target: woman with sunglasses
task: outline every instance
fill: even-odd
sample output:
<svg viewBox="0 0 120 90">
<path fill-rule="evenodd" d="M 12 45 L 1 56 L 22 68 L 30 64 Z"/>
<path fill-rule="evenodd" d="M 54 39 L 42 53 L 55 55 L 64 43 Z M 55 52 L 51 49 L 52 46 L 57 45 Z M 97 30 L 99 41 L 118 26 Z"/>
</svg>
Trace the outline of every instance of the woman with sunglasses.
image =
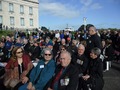
<svg viewBox="0 0 120 90">
<path fill-rule="evenodd" d="M 7 87 L 9 87 L 12 88 L 10 87 L 14 88 L 20 81 L 22 85 L 23 82 L 24 83 L 28 82 L 27 81 L 25 77 L 28 75 L 33 66 L 33 65 L 30 58 L 27 54 L 26 55 L 21 47 L 15 47 L 14 49 L 13 47 L 12 54 L 12 55 L 10 59 L 5 68 L 5 72 L 4 85 Z"/>
<path fill-rule="evenodd" d="M 29 81 L 30 82 L 20 87 L 18 90 L 43 90 L 43 89 L 47 83 L 52 77 L 54 73 L 56 66 L 55 61 L 51 58 L 53 57 L 52 50 L 48 48 L 44 48 L 46 49 L 43 49 L 42 56 L 43 54 L 43 59 L 39 60 L 39 61 L 36 67 L 34 68 L 33 69 L 30 74 Z"/>
</svg>

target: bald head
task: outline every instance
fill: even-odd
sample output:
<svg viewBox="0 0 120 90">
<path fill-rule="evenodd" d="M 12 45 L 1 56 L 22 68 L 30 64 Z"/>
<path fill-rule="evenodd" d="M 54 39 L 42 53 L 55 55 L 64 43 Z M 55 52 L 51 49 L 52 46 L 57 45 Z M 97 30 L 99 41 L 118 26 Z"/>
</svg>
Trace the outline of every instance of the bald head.
<svg viewBox="0 0 120 90">
<path fill-rule="evenodd" d="M 67 51 L 65 51 L 61 53 L 60 56 L 60 60 L 61 66 L 66 67 L 70 64 L 71 60 L 71 54 Z"/>
</svg>

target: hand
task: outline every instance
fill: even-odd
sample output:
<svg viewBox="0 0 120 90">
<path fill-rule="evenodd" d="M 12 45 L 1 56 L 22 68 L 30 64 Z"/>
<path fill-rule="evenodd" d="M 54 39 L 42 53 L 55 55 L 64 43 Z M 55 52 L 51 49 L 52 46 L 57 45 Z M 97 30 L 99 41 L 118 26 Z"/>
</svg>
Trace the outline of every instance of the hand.
<svg viewBox="0 0 120 90">
<path fill-rule="evenodd" d="M 86 75 L 81 77 L 85 80 L 86 80 L 91 77 L 89 76 L 91 75 Z"/>
<path fill-rule="evenodd" d="M 30 90 L 35 90 L 35 89 L 34 85 Z"/>
<path fill-rule="evenodd" d="M 24 70 L 20 76 L 20 78 L 26 77 L 26 76 L 28 72 L 26 69 L 25 72 Z"/>
<path fill-rule="evenodd" d="M 28 79 L 29 81 L 28 77 L 24 77 L 22 78 L 22 82 L 23 84 L 27 83 Z"/>
<path fill-rule="evenodd" d="M 49 88 L 46 90 L 54 90 L 50 88 Z"/>
<path fill-rule="evenodd" d="M 29 90 L 33 89 L 32 88 L 32 82 L 29 82 L 27 88 Z"/>
</svg>

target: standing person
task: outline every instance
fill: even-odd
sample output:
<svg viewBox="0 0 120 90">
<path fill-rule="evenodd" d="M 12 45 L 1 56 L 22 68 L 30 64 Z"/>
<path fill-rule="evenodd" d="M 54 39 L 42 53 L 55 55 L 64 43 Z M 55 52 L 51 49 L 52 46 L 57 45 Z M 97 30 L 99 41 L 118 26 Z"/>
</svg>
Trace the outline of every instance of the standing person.
<svg viewBox="0 0 120 90">
<path fill-rule="evenodd" d="M 86 75 L 82 76 L 82 82 L 84 86 L 83 85 L 83 90 L 89 90 L 90 87 L 91 89 L 92 90 L 102 90 L 104 84 L 103 77 L 103 64 L 101 58 L 100 60 L 100 56 L 101 50 L 100 49 L 95 47 L 95 48 L 92 49 L 90 55 L 91 59 L 92 59 L 89 65 L 88 72 Z"/>
<path fill-rule="evenodd" d="M 76 90 L 77 88 L 78 82 L 79 78 L 78 80 L 79 77 L 78 76 L 79 72 L 77 68 L 76 69 L 76 65 L 75 67 L 71 62 L 71 56 L 69 52 L 67 51 L 65 51 L 61 53 L 60 56 L 60 65 L 58 65 L 57 70 L 56 68 L 55 74 L 51 80 L 49 82 L 44 90 Z"/>
<path fill-rule="evenodd" d="M 43 58 L 41 61 L 40 59 L 36 67 L 34 68 L 33 69 L 30 74 L 30 77 L 29 78 L 25 77 L 29 80 L 29 82 L 20 87 L 19 90 L 43 90 L 43 89 L 48 81 L 51 79 L 54 73 L 56 66 L 55 62 L 52 58 L 53 56 L 52 52 L 49 48 L 45 48 L 43 51 Z"/>
<path fill-rule="evenodd" d="M 104 59 L 103 63 L 105 63 L 103 65 L 104 71 L 108 71 L 109 69 L 109 65 L 111 68 L 111 61 L 114 60 L 114 50 L 112 44 L 112 40 L 108 40 L 107 38 L 106 43 L 106 45 L 104 51 Z"/>
<path fill-rule="evenodd" d="M 22 48 L 20 47 L 15 47 L 12 51 L 12 55 L 9 61 L 5 67 L 5 73 L 4 84 L 6 87 L 10 87 L 14 88 L 16 85 L 18 83 L 24 79 L 24 77 L 25 77 L 30 73 L 28 72 L 32 69 L 33 65 L 29 56 L 25 54 Z M 15 81 L 17 82 L 14 82 Z"/>
<path fill-rule="evenodd" d="M 91 49 L 93 49 L 95 47 L 99 47 L 97 48 L 102 49 L 102 45 L 100 36 L 97 35 L 97 31 L 95 27 L 92 25 L 91 25 L 88 30 L 88 33 L 90 36 L 87 41 L 86 52 L 87 57 L 90 58 L 89 55 L 91 51 Z"/>
</svg>

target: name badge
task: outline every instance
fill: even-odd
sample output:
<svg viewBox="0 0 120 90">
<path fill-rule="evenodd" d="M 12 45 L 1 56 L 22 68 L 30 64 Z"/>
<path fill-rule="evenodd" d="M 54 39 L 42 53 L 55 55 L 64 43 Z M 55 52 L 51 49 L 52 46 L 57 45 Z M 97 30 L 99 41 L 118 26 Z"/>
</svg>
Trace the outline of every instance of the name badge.
<svg viewBox="0 0 120 90">
<path fill-rule="evenodd" d="M 69 83 L 69 78 L 65 78 L 67 79 L 61 79 L 60 82 L 61 86 L 67 86 Z"/>
<path fill-rule="evenodd" d="M 77 63 L 81 65 L 83 65 L 83 61 L 78 59 L 77 58 Z"/>
<path fill-rule="evenodd" d="M 79 59 L 77 59 L 77 63 L 80 64 L 81 60 Z"/>
<path fill-rule="evenodd" d="M 44 65 L 40 65 L 40 68 L 44 68 Z"/>
</svg>

